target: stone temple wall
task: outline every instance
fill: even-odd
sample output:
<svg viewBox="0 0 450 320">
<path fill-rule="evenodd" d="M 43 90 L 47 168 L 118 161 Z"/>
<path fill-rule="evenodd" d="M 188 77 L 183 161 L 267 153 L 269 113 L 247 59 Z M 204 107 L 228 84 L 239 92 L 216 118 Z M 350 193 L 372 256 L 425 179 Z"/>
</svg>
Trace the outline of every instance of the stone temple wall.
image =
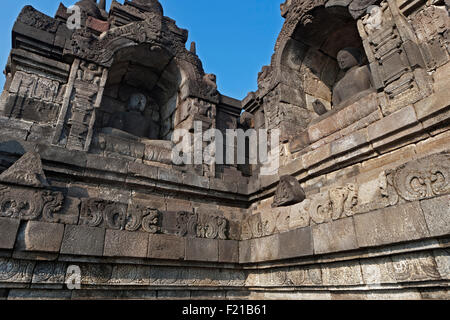
<svg viewBox="0 0 450 320">
<path fill-rule="evenodd" d="M 250 93 L 241 104 L 246 111 L 239 120 L 241 103 L 219 93 L 213 75 L 205 74 L 194 47 L 186 51 L 187 32 L 165 16 L 158 1 L 114 1 L 108 14 L 91 0 L 79 1 L 83 10 L 82 29 L 73 31 L 67 29 L 67 10 L 62 4 L 53 19 L 28 6 L 23 9 L 13 29 L 13 47 L 6 70 L 7 79 L 0 104 L 0 297 L 11 299 L 43 298 L 72 299 L 100 298 L 195 299 L 448 299 L 450 268 L 450 142 L 448 8 L 443 1 L 286 1 L 281 7 L 285 21 L 271 62 L 259 75 L 257 92 Z M 170 159 L 171 146 L 178 141 L 171 133 L 179 127 L 193 132 L 194 121 L 202 121 L 203 128 L 232 129 L 247 127 L 281 130 L 281 135 L 280 168 L 271 175 L 259 175 L 259 166 L 175 165 Z M 66 284 L 73 266 L 80 268 L 81 289 L 69 290 Z M 342 49 L 350 47 L 352 55 L 342 59 Z"/>
</svg>

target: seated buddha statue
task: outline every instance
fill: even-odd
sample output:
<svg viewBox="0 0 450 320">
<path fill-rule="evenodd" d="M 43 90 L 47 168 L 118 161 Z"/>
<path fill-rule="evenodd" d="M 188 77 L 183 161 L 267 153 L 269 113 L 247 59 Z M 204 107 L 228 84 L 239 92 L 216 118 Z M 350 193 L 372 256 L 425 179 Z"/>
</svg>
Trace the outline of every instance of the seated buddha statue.
<svg viewBox="0 0 450 320">
<path fill-rule="evenodd" d="M 337 57 L 338 64 L 341 70 L 345 71 L 345 75 L 334 85 L 332 97 L 333 108 L 340 107 L 352 104 L 364 96 L 375 91 L 369 67 L 367 65 L 361 66 L 362 58 L 361 52 L 355 48 L 345 48 L 338 52 Z"/>
<path fill-rule="evenodd" d="M 140 93 L 133 93 L 130 98 L 127 107 L 127 111 L 117 113 L 112 117 L 108 128 L 104 128 L 102 132 L 112 135 L 118 136 L 127 139 L 137 140 L 148 139 L 158 139 L 158 128 L 151 119 L 148 119 L 143 115 L 147 105 L 147 100 L 146 96 Z"/>
</svg>

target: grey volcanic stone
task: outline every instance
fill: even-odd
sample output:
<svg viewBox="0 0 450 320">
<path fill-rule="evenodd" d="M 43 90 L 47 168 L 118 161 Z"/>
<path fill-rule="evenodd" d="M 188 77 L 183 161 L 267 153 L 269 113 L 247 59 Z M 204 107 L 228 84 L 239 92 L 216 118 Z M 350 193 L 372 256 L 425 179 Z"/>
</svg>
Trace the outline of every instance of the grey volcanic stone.
<svg viewBox="0 0 450 320">
<path fill-rule="evenodd" d="M 95 228 L 86 226 L 74 225 L 67 225 L 64 233 L 64 237 L 61 249 L 62 254 L 80 255 L 95 256 L 102 256 L 103 252 L 105 237 L 105 229 L 99 228 Z"/>
<path fill-rule="evenodd" d="M 437 236 L 448 235 L 450 232 L 450 195 L 437 198 L 421 201 L 420 204 L 423 210 L 429 231 L 432 236 Z"/>
<path fill-rule="evenodd" d="M 316 225 L 312 227 L 314 240 L 314 252 L 317 254 L 350 250 L 358 248 L 354 226 L 353 217 L 342 219 L 328 223 Z"/>
<path fill-rule="evenodd" d="M 186 260 L 197 261 L 217 262 L 219 258 L 219 241 L 214 239 L 192 238 L 186 238 Z"/>
<path fill-rule="evenodd" d="M 219 240 L 219 262 L 236 263 L 240 262 L 239 261 L 239 245 L 238 241 L 230 240 Z"/>
<path fill-rule="evenodd" d="M 424 216 L 418 202 L 415 202 L 387 208 L 364 214 L 354 216 L 355 227 L 358 244 L 362 247 L 367 247 L 406 241 L 418 239 L 429 236 Z"/>
<path fill-rule="evenodd" d="M 141 232 L 132 232 L 116 230 L 106 230 L 104 256 L 123 257 L 130 257 L 143 258 L 147 256 L 148 244 L 148 234 Z"/>
<path fill-rule="evenodd" d="M 28 221 L 23 231 L 23 235 L 19 236 L 18 244 L 17 246 L 19 250 L 24 251 L 31 251 L 48 252 L 55 253 L 60 251 L 62 241 L 64 232 L 64 224 L 49 223 L 36 221 Z"/>
<path fill-rule="evenodd" d="M 13 249 L 16 238 L 17 233 L 19 228 L 20 220 L 16 219 L 2 218 L 0 218 L 0 249 Z"/>
<path fill-rule="evenodd" d="M 279 258 L 284 259 L 305 256 L 313 254 L 313 240 L 310 226 L 305 228 L 301 228 L 279 234 Z"/>
<path fill-rule="evenodd" d="M 148 252 L 148 258 L 162 259 L 179 260 L 183 260 L 185 256 L 185 238 L 176 236 L 160 234 L 149 235 Z"/>
</svg>

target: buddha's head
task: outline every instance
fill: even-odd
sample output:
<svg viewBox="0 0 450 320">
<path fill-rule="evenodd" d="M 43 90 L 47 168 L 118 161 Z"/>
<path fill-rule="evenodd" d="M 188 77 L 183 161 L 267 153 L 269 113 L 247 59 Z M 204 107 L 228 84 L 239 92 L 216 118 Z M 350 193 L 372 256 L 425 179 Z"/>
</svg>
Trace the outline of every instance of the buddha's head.
<svg viewBox="0 0 450 320">
<path fill-rule="evenodd" d="M 145 110 L 147 103 L 147 99 L 145 95 L 141 93 L 135 93 L 131 95 L 128 104 L 128 111 L 142 112 Z"/>
<path fill-rule="evenodd" d="M 361 53 L 359 49 L 355 48 L 345 48 L 341 50 L 340 50 L 337 55 L 337 59 L 340 69 L 346 71 L 353 67 L 361 64 Z"/>
</svg>

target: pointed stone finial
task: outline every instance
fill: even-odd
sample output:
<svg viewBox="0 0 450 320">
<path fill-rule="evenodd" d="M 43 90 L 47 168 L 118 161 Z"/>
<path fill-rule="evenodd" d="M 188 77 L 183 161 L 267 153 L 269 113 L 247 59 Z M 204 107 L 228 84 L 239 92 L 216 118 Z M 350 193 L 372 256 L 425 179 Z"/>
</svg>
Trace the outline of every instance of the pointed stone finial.
<svg viewBox="0 0 450 320">
<path fill-rule="evenodd" d="M 34 152 L 29 152 L 24 155 L 11 166 L 0 175 L 0 182 L 4 182 L 9 183 L 34 187 L 41 188 L 49 186 L 45 175 L 42 168 L 42 164 L 41 159 L 38 153 Z"/>
<path fill-rule="evenodd" d="M 196 54 L 196 43 L 193 41 L 192 40 L 190 47 L 190 51 L 191 53 Z"/>
</svg>

